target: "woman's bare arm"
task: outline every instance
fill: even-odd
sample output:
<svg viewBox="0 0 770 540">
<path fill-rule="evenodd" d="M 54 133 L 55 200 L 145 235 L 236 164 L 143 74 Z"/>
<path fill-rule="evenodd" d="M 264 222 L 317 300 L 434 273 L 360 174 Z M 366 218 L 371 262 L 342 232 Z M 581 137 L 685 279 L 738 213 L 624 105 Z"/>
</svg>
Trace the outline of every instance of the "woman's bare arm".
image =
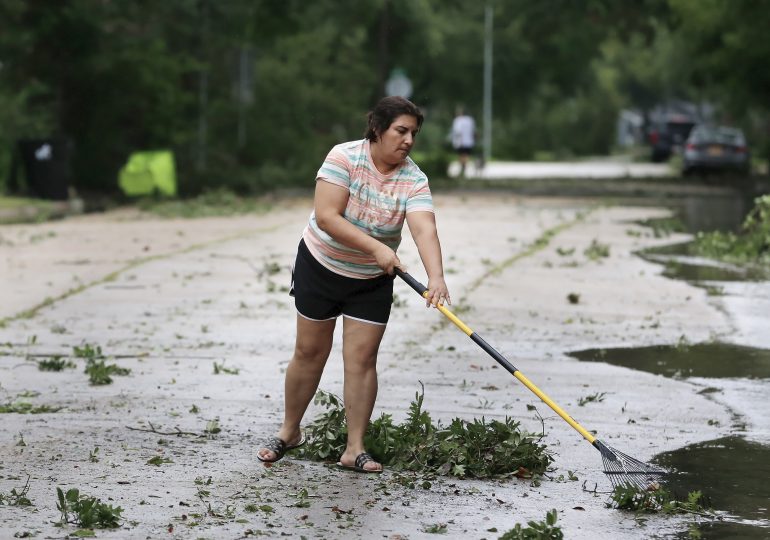
<svg viewBox="0 0 770 540">
<path fill-rule="evenodd" d="M 437 232 L 434 212 L 424 211 L 415 211 L 406 214 L 406 220 L 428 276 L 428 288 L 427 305 L 446 302 L 452 304 L 444 278 L 441 248 Z"/>
<path fill-rule="evenodd" d="M 395 267 L 403 268 L 395 252 L 383 243 L 368 235 L 344 218 L 344 213 L 349 197 L 349 189 L 319 179 L 316 183 L 314 203 L 316 221 L 319 227 L 336 241 L 373 256 L 380 268 L 389 274 L 393 274 Z"/>
</svg>

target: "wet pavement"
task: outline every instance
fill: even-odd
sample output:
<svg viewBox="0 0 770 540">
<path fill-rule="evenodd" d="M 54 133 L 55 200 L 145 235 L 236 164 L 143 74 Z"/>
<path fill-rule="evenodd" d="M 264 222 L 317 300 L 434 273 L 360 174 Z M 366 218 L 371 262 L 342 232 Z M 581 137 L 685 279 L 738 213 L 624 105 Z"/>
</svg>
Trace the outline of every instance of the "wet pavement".
<svg viewBox="0 0 770 540">
<path fill-rule="evenodd" d="M 431 489 L 405 487 L 391 470 L 378 477 L 342 473 L 329 465 L 289 459 L 266 469 L 253 457 L 259 441 L 281 421 L 282 376 L 293 347 L 294 311 L 285 293 L 292 257 L 310 208 L 308 200 L 282 201 L 264 215 L 193 220 L 165 220 L 123 212 L 0 229 L 0 279 L 15 286 L 4 290 L 0 314 L 0 403 L 21 399 L 64 409 L 40 415 L 5 414 L 0 432 L 0 494 L 21 487 L 29 474 L 33 509 L 0 505 L 0 537 L 28 531 L 41 536 L 60 536 L 54 487 L 75 487 L 125 508 L 125 523 L 114 533 L 99 531 L 99 537 L 239 538 L 248 536 L 436 538 L 429 530 L 443 524 L 447 538 L 495 538 L 518 523 L 541 519 L 555 507 L 566 538 L 663 538 L 687 531 L 694 518 L 653 516 L 642 526 L 632 515 L 605 508 L 607 483 L 598 452 L 459 332 L 403 284 L 396 283 L 397 302 L 379 359 L 380 393 L 375 411 L 402 420 L 421 382 L 425 385 L 425 407 L 436 420 L 515 417 L 529 431 L 545 430 L 545 442 L 554 453 L 556 469 L 544 481 L 432 479 Z M 687 282 L 663 277 L 660 265 L 634 255 L 643 249 L 688 240 L 682 232 L 660 239 L 633 222 L 669 216 L 661 208 L 600 205 L 600 201 L 548 199 L 499 194 L 450 194 L 436 197 L 446 271 L 456 310 L 468 324 L 588 429 L 621 450 L 642 460 L 738 434 L 749 442 L 768 436 L 762 379 L 672 378 L 602 362 L 580 362 L 565 355 L 565 351 L 633 346 L 708 342 L 714 336 L 739 336 L 735 344 L 753 346 L 764 334 L 749 324 L 766 322 L 766 314 L 743 315 L 742 306 Z M 37 359 L 72 355 L 72 346 L 98 342 L 113 361 L 133 371 L 106 386 L 91 386 L 80 368 L 54 373 L 37 371 Z M 320 387 L 341 394 L 342 371 L 338 338 Z M 399 253 L 413 275 L 424 280 L 416 250 L 407 236 Z M 214 363 L 236 369 L 237 374 L 215 373 Z M 606 256 L 590 257 L 598 244 L 607 246 Z M 203 430 L 213 422 L 222 430 L 214 436 Z M 160 467 L 146 463 L 157 456 L 169 459 Z M 297 504 L 303 489 L 309 505 Z"/>
<path fill-rule="evenodd" d="M 466 174 L 467 178 L 488 179 L 506 179 L 515 178 L 524 179 L 563 178 L 597 179 L 606 178 L 632 178 L 669 177 L 677 175 L 667 163 L 641 163 L 619 160 L 602 160 L 600 161 L 551 162 L 491 162 L 482 167 L 472 161 L 466 168 Z M 459 162 L 450 164 L 449 175 L 455 177 L 459 175 L 460 169 Z"/>
<path fill-rule="evenodd" d="M 570 352 L 570 356 L 589 362 L 603 362 L 673 378 L 686 379 L 703 386 L 701 392 L 726 405 L 732 411 L 731 436 L 695 444 L 656 456 L 655 462 L 674 471 L 667 483 L 681 494 L 701 490 L 723 517 L 720 523 L 700 523 L 694 527 L 703 538 L 768 538 L 770 534 L 770 429 L 770 346 L 767 317 L 770 312 L 770 284 L 766 269 L 740 267 L 691 256 L 687 242 L 645 250 L 639 254 L 644 258 L 664 265 L 663 275 L 705 288 L 714 296 L 714 302 L 731 315 L 737 331 L 713 338 L 733 341 L 690 344 L 685 338 L 676 344 L 629 348 L 591 349 Z M 689 537 L 689 532 L 678 536 Z"/>
</svg>

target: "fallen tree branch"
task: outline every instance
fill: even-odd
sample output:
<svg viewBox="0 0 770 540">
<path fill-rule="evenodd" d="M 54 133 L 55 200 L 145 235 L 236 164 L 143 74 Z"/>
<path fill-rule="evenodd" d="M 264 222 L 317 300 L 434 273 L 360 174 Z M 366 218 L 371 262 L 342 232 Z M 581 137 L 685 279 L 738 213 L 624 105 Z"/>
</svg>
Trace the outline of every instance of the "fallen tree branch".
<svg viewBox="0 0 770 540">
<path fill-rule="evenodd" d="M 160 431 L 154 427 L 152 423 L 148 422 L 150 429 L 128 426 L 126 426 L 127 429 L 135 431 L 147 432 L 161 435 L 176 436 L 182 436 L 187 435 L 197 437 L 205 437 L 204 434 L 183 431 L 176 427 L 174 431 L 166 432 Z"/>
</svg>

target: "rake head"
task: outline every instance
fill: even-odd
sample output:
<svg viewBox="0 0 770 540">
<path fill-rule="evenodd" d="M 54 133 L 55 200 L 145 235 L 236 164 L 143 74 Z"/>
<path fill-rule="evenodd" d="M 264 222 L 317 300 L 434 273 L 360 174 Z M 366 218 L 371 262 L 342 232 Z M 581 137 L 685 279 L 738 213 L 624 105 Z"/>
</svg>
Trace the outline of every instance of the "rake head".
<svg viewBox="0 0 770 540">
<path fill-rule="evenodd" d="M 665 475 L 666 471 L 656 466 L 640 461 L 597 440 L 593 444 L 601 452 L 604 466 L 604 472 L 609 478 L 614 488 L 625 485 L 630 484 L 644 490 L 648 490 Z"/>
</svg>

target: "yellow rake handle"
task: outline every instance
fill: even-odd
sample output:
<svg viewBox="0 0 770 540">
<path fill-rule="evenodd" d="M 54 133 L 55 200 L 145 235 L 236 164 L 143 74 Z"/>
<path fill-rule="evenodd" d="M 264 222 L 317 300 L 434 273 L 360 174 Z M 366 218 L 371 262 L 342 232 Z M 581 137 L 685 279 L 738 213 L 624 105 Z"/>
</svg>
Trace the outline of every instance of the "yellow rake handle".
<svg viewBox="0 0 770 540">
<path fill-rule="evenodd" d="M 453 313 L 442 304 L 436 306 L 438 310 L 508 371 L 579 433 L 592 445 L 598 440 L 577 422 L 515 367 L 509 361 L 464 323 Z M 409 274 L 396 268 L 395 273 L 420 295 L 427 298 L 428 289 Z"/>
</svg>

